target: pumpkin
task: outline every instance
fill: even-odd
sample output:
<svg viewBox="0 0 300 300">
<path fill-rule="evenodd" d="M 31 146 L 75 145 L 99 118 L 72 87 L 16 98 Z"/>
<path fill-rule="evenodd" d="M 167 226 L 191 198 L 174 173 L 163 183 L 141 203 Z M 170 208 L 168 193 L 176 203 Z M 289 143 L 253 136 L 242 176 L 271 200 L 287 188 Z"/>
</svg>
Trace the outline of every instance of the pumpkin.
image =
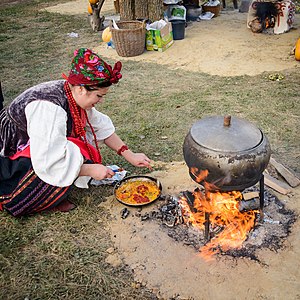
<svg viewBox="0 0 300 300">
<path fill-rule="evenodd" d="M 98 3 L 100 1 L 98 0 L 89 0 L 89 3 L 94 5 Z"/>
<path fill-rule="evenodd" d="M 89 2 L 88 7 L 88 12 L 89 14 L 93 14 L 93 10 L 91 5 Z"/>
<path fill-rule="evenodd" d="M 102 40 L 107 43 L 110 41 L 112 37 L 112 33 L 111 32 L 110 27 L 108 27 L 103 31 L 102 36 Z"/>
<path fill-rule="evenodd" d="M 295 48 L 295 59 L 298 61 L 300 61 L 300 38 L 299 38 L 296 43 Z"/>
</svg>

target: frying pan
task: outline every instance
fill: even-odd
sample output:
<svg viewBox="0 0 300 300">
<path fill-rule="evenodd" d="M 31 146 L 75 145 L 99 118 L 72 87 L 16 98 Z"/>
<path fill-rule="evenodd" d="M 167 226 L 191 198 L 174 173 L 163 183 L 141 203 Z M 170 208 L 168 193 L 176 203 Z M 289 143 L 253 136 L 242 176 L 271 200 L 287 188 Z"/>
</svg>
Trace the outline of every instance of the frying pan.
<svg viewBox="0 0 300 300">
<path fill-rule="evenodd" d="M 142 206 L 147 205 L 153 202 L 159 198 L 161 196 L 162 186 L 160 182 L 160 181 L 155 178 L 149 176 L 143 175 L 132 175 L 134 176 L 130 176 L 126 177 L 114 185 L 114 195 L 117 200 L 123 204 L 129 206 Z M 120 199 L 117 197 L 116 192 L 118 188 L 119 188 L 125 183 L 132 181 L 136 181 L 138 180 L 139 181 L 152 182 L 150 181 L 155 182 L 160 191 L 158 195 L 155 199 L 148 201 L 150 202 L 142 203 L 137 203 L 133 204 L 131 203 L 127 203 L 126 200 Z"/>
</svg>

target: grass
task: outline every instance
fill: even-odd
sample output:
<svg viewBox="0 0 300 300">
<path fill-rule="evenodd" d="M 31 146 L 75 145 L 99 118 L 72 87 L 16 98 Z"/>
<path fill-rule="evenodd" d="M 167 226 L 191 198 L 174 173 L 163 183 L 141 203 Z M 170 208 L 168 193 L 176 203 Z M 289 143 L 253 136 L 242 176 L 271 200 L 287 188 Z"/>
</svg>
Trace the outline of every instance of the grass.
<svg viewBox="0 0 300 300">
<path fill-rule="evenodd" d="M 183 160 L 182 149 L 183 140 L 192 124 L 202 116 L 232 114 L 252 121 L 264 131 L 269 138 L 274 156 L 300 174 L 299 144 L 300 92 L 299 86 L 300 73 L 289 69 L 283 72 L 285 79 L 280 81 L 270 81 L 267 73 L 256 76 L 221 77 L 178 70 L 174 71 L 157 64 L 131 61 L 124 63 L 123 78 L 117 86 L 113 86 L 105 102 L 99 109 L 112 117 L 118 133 L 130 146 L 133 150 L 146 152 L 153 159 L 167 162 Z M 71 199 L 79 206 L 69 214 L 44 214 L 36 216 L 14 219 L 4 212 L 0 214 L 1 229 L 0 234 L 0 299 L 154 299 L 157 298 L 144 288 L 133 288 L 133 278 L 130 268 L 124 264 L 114 267 L 105 262 L 108 255 L 107 250 L 113 246 L 109 230 L 110 214 L 99 205 L 113 192 L 111 187 L 94 187 L 86 191 L 75 189 Z M 35 0 L 0 7 L 0 56 L 1 78 L 6 104 L 26 88 L 43 81 L 59 79 L 62 72 L 68 72 L 73 50 L 81 46 L 93 48 L 100 42 L 100 34 L 92 32 L 85 16 L 67 16 L 41 11 L 43 7 L 56 4 L 56 0 L 41 1 Z M 133 173 L 143 172 L 130 166 L 105 147 L 102 151 L 106 164 L 118 164 Z M 79 38 L 69 38 L 68 33 L 73 31 L 79 33 Z"/>
</svg>

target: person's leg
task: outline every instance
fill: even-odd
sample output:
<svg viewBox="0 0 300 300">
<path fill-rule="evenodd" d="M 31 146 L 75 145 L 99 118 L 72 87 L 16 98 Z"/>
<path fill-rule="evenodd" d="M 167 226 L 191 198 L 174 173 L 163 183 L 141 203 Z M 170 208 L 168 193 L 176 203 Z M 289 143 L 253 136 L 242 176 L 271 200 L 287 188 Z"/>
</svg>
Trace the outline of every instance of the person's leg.
<svg viewBox="0 0 300 300">
<path fill-rule="evenodd" d="M 29 158 L 20 158 L 13 161 L 6 158 L 0 158 L 1 173 L 0 188 L 0 202 L 3 208 L 14 216 L 28 215 L 39 212 L 54 209 L 54 207 L 58 206 L 57 210 L 64 211 L 74 208 L 74 205 L 71 205 L 69 201 L 61 202 L 66 199 L 71 189 L 71 186 L 65 187 L 58 187 L 50 185 L 44 182 L 37 176 L 32 168 L 31 161 Z M 9 188 L 7 187 L 9 182 L 10 182 Z"/>
<path fill-rule="evenodd" d="M 8 195 L 12 193 L 15 189 L 22 178 L 31 168 L 32 167 L 30 158 L 20 158 L 16 160 L 12 160 L 7 157 L 4 157 L 0 156 L 0 198 L 1 200 L 1 196 Z"/>
</svg>

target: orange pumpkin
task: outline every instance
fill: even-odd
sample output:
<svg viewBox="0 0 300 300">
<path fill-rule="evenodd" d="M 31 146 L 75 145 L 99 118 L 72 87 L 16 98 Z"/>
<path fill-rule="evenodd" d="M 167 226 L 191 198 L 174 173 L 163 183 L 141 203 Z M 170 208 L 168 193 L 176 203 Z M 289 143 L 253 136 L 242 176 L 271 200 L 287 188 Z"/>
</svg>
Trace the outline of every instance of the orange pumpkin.
<svg viewBox="0 0 300 300">
<path fill-rule="evenodd" d="M 88 7 L 88 12 L 89 14 L 93 14 L 93 10 L 91 5 L 89 2 Z"/>
<path fill-rule="evenodd" d="M 95 4 L 96 4 L 100 1 L 98 0 L 89 0 L 89 3 L 94 5 Z"/>
<path fill-rule="evenodd" d="M 112 36 L 112 34 L 110 28 L 111 27 L 107 27 L 107 29 L 106 27 L 102 34 L 102 40 L 107 43 L 111 40 Z"/>
<path fill-rule="evenodd" d="M 295 50 L 295 59 L 298 61 L 300 61 L 300 38 L 299 38 L 296 43 Z"/>
</svg>

